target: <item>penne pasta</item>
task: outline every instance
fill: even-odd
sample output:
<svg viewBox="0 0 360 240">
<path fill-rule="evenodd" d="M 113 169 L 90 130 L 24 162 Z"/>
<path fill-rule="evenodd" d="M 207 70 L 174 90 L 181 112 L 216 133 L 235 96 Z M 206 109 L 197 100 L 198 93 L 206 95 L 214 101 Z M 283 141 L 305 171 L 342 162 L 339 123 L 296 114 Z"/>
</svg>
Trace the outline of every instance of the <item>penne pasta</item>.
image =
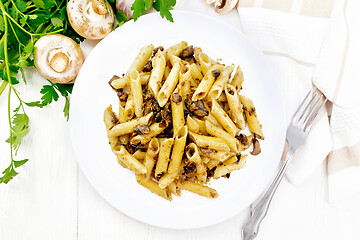
<svg viewBox="0 0 360 240">
<path fill-rule="evenodd" d="M 197 172 L 196 170 L 197 175 L 197 179 L 201 182 L 205 183 L 207 179 L 207 169 L 204 163 L 202 162 L 197 145 L 193 143 L 190 143 L 186 148 L 186 155 L 189 162 L 194 162 L 196 165 Z"/>
<path fill-rule="evenodd" d="M 142 108 L 143 100 L 143 96 L 141 83 L 140 76 L 137 70 L 133 69 L 131 69 L 129 74 L 130 78 L 131 86 L 131 90 L 132 98 L 134 102 L 134 106 L 135 114 L 137 117 L 142 117 L 143 115 Z"/>
<path fill-rule="evenodd" d="M 181 97 L 179 93 L 179 89 L 178 89 L 176 90 L 175 90 L 171 97 L 171 108 L 172 116 L 173 128 L 173 132 L 174 136 L 175 136 L 177 132 L 181 127 L 185 125 L 184 110 L 184 103 L 182 102 L 185 100 Z"/>
<path fill-rule="evenodd" d="M 236 70 L 235 74 L 231 82 L 231 85 L 235 87 L 236 91 L 239 92 L 242 88 L 242 86 L 244 79 L 243 73 L 239 65 Z"/>
<path fill-rule="evenodd" d="M 166 54 L 170 54 L 175 56 L 179 56 L 180 52 L 189 45 L 186 43 L 188 42 L 182 41 L 178 43 L 174 45 L 173 45 L 167 49 L 165 51 Z"/>
<path fill-rule="evenodd" d="M 152 180 L 144 181 L 144 177 L 138 174 L 136 175 L 136 179 L 138 183 L 152 192 L 163 198 L 167 200 L 172 200 L 172 193 L 167 189 L 161 189 L 158 184 L 154 181 Z"/>
<path fill-rule="evenodd" d="M 245 112 L 249 128 L 252 133 L 254 133 L 255 137 L 257 138 L 264 139 L 264 136 L 262 132 L 261 126 L 257 117 L 256 110 L 254 105 L 251 99 L 244 96 L 240 95 L 240 99 L 244 107 Z"/>
<path fill-rule="evenodd" d="M 157 100 L 160 106 L 161 107 L 165 106 L 170 96 L 173 92 L 179 80 L 180 64 L 178 63 L 176 63 L 173 67 L 169 75 L 161 88 L 157 97 Z"/>
<path fill-rule="evenodd" d="M 170 159 L 169 160 L 171 150 L 174 142 L 174 140 L 172 137 L 161 142 L 160 147 L 159 154 L 156 166 L 155 172 L 155 176 L 156 178 L 160 178 L 166 173 Z"/>
<path fill-rule="evenodd" d="M 211 67 L 210 67 L 203 78 L 198 86 L 195 91 L 192 97 L 192 101 L 196 101 L 205 98 L 213 84 L 216 79 L 220 76 L 223 66 L 219 65 L 215 65 Z"/>
<path fill-rule="evenodd" d="M 149 79 L 149 88 L 152 93 L 155 97 L 157 96 L 160 89 L 160 88 L 164 73 L 166 64 L 166 62 L 164 54 L 160 49 L 153 58 L 152 61 L 153 68 Z"/>
<path fill-rule="evenodd" d="M 117 157 L 119 163 L 121 162 L 125 164 L 128 168 L 134 171 L 135 173 L 144 174 L 147 172 L 146 167 L 141 163 L 126 150 L 124 146 L 121 145 L 119 150 L 117 149 L 112 150 Z"/>
<path fill-rule="evenodd" d="M 211 113 L 221 125 L 230 135 L 234 137 L 240 130 L 238 129 L 234 123 L 227 114 L 221 107 L 216 100 L 213 99 L 212 103 L 211 112 Z"/>
<path fill-rule="evenodd" d="M 240 101 L 240 99 L 235 89 L 235 87 L 229 84 L 228 83 L 225 87 L 225 92 L 229 108 L 230 108 L 232 114 L 232 118 L 237 127 L 242 130 L 245 129 L 245 121 L 243 113 L 243 107 Z"/>
<path fill-rule="evenodd" d="M 225 65 L 215 61 L 206 54 L 199 47 L 188 46 L 187 42 L 183 41 L 165 49 L 161 46 L 154 49 L 153 45 L 148 45 L 142 48 L 126 73 L 118 76 L 114 75 L 109 82 L 119 99 L 119 113 L 115 115 L 111 105 L 105 109 L 103 117 L 110 146 L 118 161 L 121 166 L 135 173 L 137 182 L 144 187 L 161 197 L 171 201 L 173 195 L 180 196 L 183 189 L 210 198 L 217 198 L 217 191 L 205 185 L 209 182 L 211 178 L 229 177 L 232 172 L 245 166 L 247 155 L 241 155 L 253 145 L 253 149 L 250 153 L 255 156 L 261 153 L 259 139 L 264 139 L 260 124 L 258 120 L 253 102 L 248 98 L 238 94 L 242 86 L 244 77 L 240 67 L 236 69 L 232 80 L 231 76 L 235 65 Z M 246 127 L 247 121 L 251 134 L 247 136 L 242 132 Z"/>
<path fill-rule="evenodd" d="M 226 164 L 219 166 L 215 169 L 214 175 L 214 179 L 217 179 L 224 175 L 229 174 L 233 171 L 236 170 L 238 170 L 244 167 L 245 163 L 246 163 L 247 155 L 245 155 L 240 157 L 239 162 L 230 162 Z M 236 157 L 235 158 L 236 160 Z"/>
<path fill-rule="evenodd" d="M 140 51 L 139 53 L 133 62 L 129 69 L 134 69 L 138 71 L 138 72 L 142 71 L 143 68 L 146 63 L 152 54 L 154 48 L 152 44 L 150 45 L 144 46 Z"/>
<path fill-rule="evenodd" d="M 223 140 L 230 148 L 233 152 L 238 153 L 242 150 L 242 149 L 238 140 L 234 137 L 224 130 L 215 126 L 208 121 L 205 121 L 205 124 L 207 133 L 215 137 L 217 137 Z"/>
<path fill-rule="evenodd" d="M 153 138 L 150 142 L 145 157 L 144 161 L 144 165 L 147 171 L 145 175 L 144 181 L 148 181 L 150 178 L 151 174 L 156 162 L 156 159 L 154 159 L 158 156 L 160 147 L 159 141 L 157 138 Z"/>
<path fill-rule="evenodd" d="M 211 88 L 209 92 L 208 97 L 212 99 L 218 99 L 220 96 L 225 87 L 229 80 L 234 67 L 233 63 L 232 65 L 228 66 L 225 67 L 221 73 L 221 74 L 214 83 Z"/>
<path fill-rule="evenodd" d="M 125 134 L 132 133 L 134 128 L 135 127 L 139 125 L 146 125 L 149 121 L 150 119 L 153 115 L 153 113 L 149 113 L 149 114 L 143 117 L 135 119 L 129 121 L 124 123 L 120 123 L 115 125 L 111 128 L 109 132 L 109 136 L 114 136 L 112 137 L 120 136 Z"/>
<path fill-rule="evenodd" d="M 225 141 L 220 138 L 207 136 L 201 135 L 195 133 L 189 132 L 189 136 L 191 140 L 195 142 L 198 147 L 216 149 L 214 150 L 225 151 L 230 151 L 230 150 L 229 146 L 225 143 Z"/>
<path fill-rule="evenodd" d="M 217 198 L 218 196 L 218 194 L 216 190 L 200 184 L 190 181 L 181 181 L 183 182 L 179 182 L 177 185 L 180 189 L 185 190 L 198 194 L 198 195 L 210 198 Z"/>
<path fill-rule="evenodd" d="M 182 162 L 182 157 L 184 153 L 185 146 L 188 133 L 188 131 L 187 126 L 184 126 L 180 128 L 176 134 L 175 139 L 172 155 L 171 153 L 171 159 L 168 170 L 169 173 L 177 172 L 180 170 L 181 160 Z"/>
</svg>

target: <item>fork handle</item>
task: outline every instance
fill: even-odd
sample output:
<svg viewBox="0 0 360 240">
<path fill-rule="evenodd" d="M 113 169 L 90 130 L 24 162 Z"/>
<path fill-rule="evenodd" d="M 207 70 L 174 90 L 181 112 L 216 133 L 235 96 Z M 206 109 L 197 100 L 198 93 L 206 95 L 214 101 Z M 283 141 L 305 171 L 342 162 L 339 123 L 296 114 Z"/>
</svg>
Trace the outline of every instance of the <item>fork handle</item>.
<svg viewBox="0 0 360 240">
<path fill-rule="evenodd" d="M 281 168 L 277 174 L 275 178 L 263 196 L 253 209 L 251 215 L 249 219 L 243 226 L 242 230 L 243 240 L 249 240 L 255 238 L 258 232 L 260 224 L 266 215 L 273 196 L 286 171 L 287 168 L 293 157 L 295 150 L 294 148 L 290 148 L 288 152 Z"/>
</svg>

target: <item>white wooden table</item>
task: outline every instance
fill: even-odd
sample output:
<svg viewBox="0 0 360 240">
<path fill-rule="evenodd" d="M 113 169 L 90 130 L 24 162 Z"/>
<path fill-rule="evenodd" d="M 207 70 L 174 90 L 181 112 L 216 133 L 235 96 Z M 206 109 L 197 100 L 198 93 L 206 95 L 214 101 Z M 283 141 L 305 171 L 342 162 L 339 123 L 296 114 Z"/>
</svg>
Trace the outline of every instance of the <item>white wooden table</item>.
<svg viewBox="0 0 360 240">
<path fill-rule="evenodd" d="M 240 227 L 249 214 L 249 209 L 223 223 L 207 228 L 182 231 L 158 228 L 137 221 L 116 210 L 104 200 L 91 186 L 80 170 L 73 153 L 68 130 L 68 124 L 65 120 L 62 113 L 63 101 L 58 102 L 43 109 L 28 109 L 27 112 L 31 120 L 29 134 L 24 138 L 18 157 L 29 157 L 30 161 L 21 167 L 19 175 L 7 185 L 0 185 L 0 240 L 50 239 L 54 240 L 59 239 L 63 240 L 130 239 L 152 240 L 163 239 L 207 239 L 241 239 Z M 261 226 L 257 240 L 295 240 L 300 239 L 315 240 L 351 240 L 360 239 L 360 207 L 349 209 L 337 209 L 327 204 L 327 185 L 326 168 L 325 163 L 305 182 L 299 186 L 292 185 L 285 179 L 281 184 L 274 198 L 267 216 Z M 9 149 L 5 141 L 8 135 L 7 116 L 7 96 L 6 91 L 0 98 L 0 169 L 7 167 L 9 162 Z M 178 0 L 176 9 L 192 10 L 215 16 L 239 28 L 238 16 L 236 10 L 224 16 L 217 15 L 212 8 L 205 5 L 202 0 Z M 40 98 L 39 90 L 44 83 L 37 75 L 36 70 L 28 70 L 27 74 L 29 84 L 19 89 L 24 99 L 35 100 Z"/>
</svg>

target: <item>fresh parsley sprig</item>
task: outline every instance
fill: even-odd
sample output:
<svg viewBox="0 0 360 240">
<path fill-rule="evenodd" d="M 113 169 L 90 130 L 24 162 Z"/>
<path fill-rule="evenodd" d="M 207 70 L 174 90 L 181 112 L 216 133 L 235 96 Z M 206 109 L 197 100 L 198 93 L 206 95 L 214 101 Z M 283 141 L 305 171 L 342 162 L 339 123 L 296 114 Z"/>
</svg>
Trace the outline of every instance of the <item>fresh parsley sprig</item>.
<svg viewBox="0 0 360 240">
<path fill-rule="evenodd" d="M 23 139 L 29 131 L 29 118 L 25 111 L 25 107 L 43 107 L 59 99 L 59 94 L 65 98 L 64 115 L 68 120 L 69 114 L 69 101 L 68 97 L 72 89 L 72 85 L 52 84 L 43 86 L 40 92 L 42 94 L 41 101 L 25 102 L 20 96 L 20 92 L 16 89 L 16 85 L 22 80 L 26 85 L 26 80 L 24 72 L 24 68 L 34 66 L 32 56 L 34 49 L 34 43 L 43 35 L 58 33 L 64 34 L 78 42 L 82 39 L 71 27 L 66 15 L 66 0 L 34 0 L 30 1 L 18 0 L 0 0 L 0 50 L 0 96 L 8 86 L 8 122 L 10 130 L 9 137 L 6 141 L 10 146 L 10 165 L 1 173 L 3 174 L 0 178 L 0 183 L 7 183 L 18 174 L 15 169 L 26 163 L 29 159 L 15 160 L 15 157 Z M 11 108 L 11 102 L 14 95 L 18 102 L 18 106 L 13 110 Z"/>
<path fill-rule="evenodd" d="M 163 18 L 165 17 L 168 21 L 173 22 L 173 20 L 171 12 L 170 12 L 176 4 L 176 0 L 154 0 L 156 1 L 150 0 L 135 0 L 131 8 L 133 11 L 133 18 L 135 22 L 146 10 L 150 8 L 152 2 L 153 6 L 156 11 L 160 12 L 161 17 Z"/>
</svg>

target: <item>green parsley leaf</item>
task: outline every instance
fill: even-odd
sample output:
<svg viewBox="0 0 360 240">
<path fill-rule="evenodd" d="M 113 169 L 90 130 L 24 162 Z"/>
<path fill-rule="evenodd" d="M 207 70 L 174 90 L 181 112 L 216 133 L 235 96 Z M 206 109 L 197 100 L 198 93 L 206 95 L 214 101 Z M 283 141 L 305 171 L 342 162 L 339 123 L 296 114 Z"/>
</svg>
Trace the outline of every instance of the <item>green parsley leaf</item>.
<svg viewBox="0 0 360 240">
<path fill-rule="evenodd" d="M 153 6 L 156 10 L 160 12 L 161 17 L 163 18 L 165 17 L 168 21 L 173 22 L 172 14 L 171 14 L 170 10 L 172 10 L 176 3 L 176 0 L 156 0 L 153 5 Z"/>
<path fill-rule="evenodd" d="M 15 114 L 12 123 L 14 124 L 13 129 L 13 130 L 15 133 L 19 133 L 23 131 L 26 128 L 28 128 L 29 119 L 27 115 L 25 114 Z"/>
<path fill-rule="evenodd" d="M 4 32 L 4 21 L 3 16 L 0 16 L 0 32 Z"/>
<path fill-rule="evenodd" d="M 41 98 L 42 102 L 41 102 L 44 106 L 50 104 L 53 100 L 56 101 L 58 100 L 59 96 L 56 91 L 52 85 L 44 85 L 40 91 L 41 95 L 42 93 L 43 95 Z"/>
<path fill-rule="evenodd" d="M 65 105 L 63 109 L 64 115 L 64 117 L 66 117 L 68 121 L 69 119 L 69 108 L 70 104 L 68 99 L 66 96 L 65 101 Z"/>
<path fill-rule="evenodd" d="M 61 93 L 61 95 L 65 97 L 72 93 L 73 85 L 74 84 L 62 84 L 56 83 L 55 85 L 57 90 Z"/>
<path fill-rule="evenodd" d="M 40 101 L 36 101 L 32 102 L 28 102 L 30 103 L 24 102 L 27 106 L 32 107 L 37 107 L 41 108 L 44 107 L 43 103 L 42 105 Z"/>
<path fill-rule="evenodd" d="M 121 10 L 117 10 L 117 13 L 116 11 L 115 15 L 117 19 L 121 24 L 121 22 L 123 23 L 129 20 L 129 17 Z"/>
<path fill-rule="evenodd" d="M 131 10 L 133 10 L 133 18 L 135 22 L 147 9 L 149 9 L 152 2 L 152 0 L 135 0 L 133 4 L 132 5 Z"/>
<path fill-rule="evenodd" d="M 14 159 L 14 164 L 15 168 L 17 168 L 21 166 L 26 163 L 29 159 L 23 159 L 25 160 L 21 160 L 15 161 Z"/>
<path fill-rule="evenodd" d="M 17 0 L 16 5 L 19 11 L 24 12 L 27 10 L 27 6 L 26 2 L 22 1 L 18 1 Z"/>
<path fill-rule="evenodd" d="M 4 174 L 0 179 L 0 183 L 4 183 L 6 184 L 17 175 L 19 174 L 14 170 L 12 163 L 11 163 L 9 167 L 5 169 L 2 173 Z"/>
<path fill-rule="evenodd" d="M 63 27 L 63 25 L 64 25 L 62 20 L 58 18 L 51 18 L 51 23 L 56 27 Z"/>
<path fill-rule="evenodd" d="M 35 5 L 40 8 L 44 9 L 45 7 L 45 5 L 43 1 L 41 0 L 32 0 L 32 3 L 33 1 Z"/>
</svg>

